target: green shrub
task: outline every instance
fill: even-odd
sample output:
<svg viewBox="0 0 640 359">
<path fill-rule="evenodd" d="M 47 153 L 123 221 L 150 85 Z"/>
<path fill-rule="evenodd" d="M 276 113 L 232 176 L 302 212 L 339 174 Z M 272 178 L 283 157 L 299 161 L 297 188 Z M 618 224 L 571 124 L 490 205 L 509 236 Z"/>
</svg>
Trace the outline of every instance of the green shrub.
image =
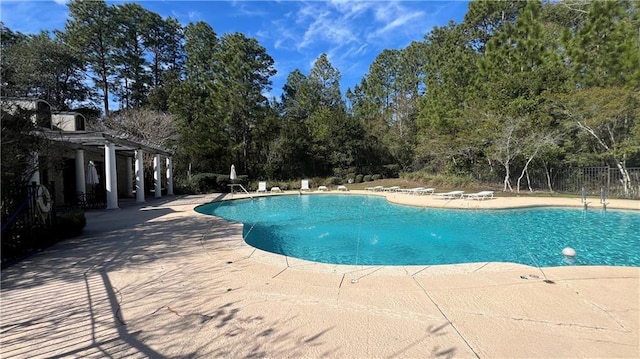
<svg viewBox="0 0 640 359">
<path fill-rule="evenodd" d="M 342 179 L 337 177 L 331 177 L 327 178 L 325 183 L 328 185 L 338 185 L 342 184 Z"/>
<path fill-rule="evenodd" d="M 379 180 L 383 178 L 382 175 L 378 174 L 375 174 L 371 176 L 372 180 L 374 181 Z"/>
<path fill-rule="evenodd" d="M 189 186 L 193 192 L 197 194 L 201 194 L 210 192 L 214 191 L 217 186 L 217 178 L 216 174 L 210 173 L 200 173 L 192 176 L 189 180 Z"/>
<path fill-rule="evenodd" d="M 363 181 L 363 176 L 362 174 L 358 174 L 355 176 L 354 183 L 362 183 Z"/>
<path fill-rule="evenodd" d="M 391 164 L 383 166 L 383 174 L 385 178 L 397 178 L 399 177 L 400 169 L 400 165 L 396 164 Z"/>
<path fill-rule="evenodd" d="M 61 211 L 57 213 L 56 218 L 55 227 L 54 231 L 60 239 L 64 239 L 74 237 L 80 235 L 86 225 L 86 221 L 85 212 L 80 209 L 75 208 L 65 211 Z"/>
<path fill-rule="evenodd" d="M 372 181 L 372 176 L 370 175 L 366 175 L 363 177 L 363 181 L 365 182 L 369 182 Z"/>
</svg>

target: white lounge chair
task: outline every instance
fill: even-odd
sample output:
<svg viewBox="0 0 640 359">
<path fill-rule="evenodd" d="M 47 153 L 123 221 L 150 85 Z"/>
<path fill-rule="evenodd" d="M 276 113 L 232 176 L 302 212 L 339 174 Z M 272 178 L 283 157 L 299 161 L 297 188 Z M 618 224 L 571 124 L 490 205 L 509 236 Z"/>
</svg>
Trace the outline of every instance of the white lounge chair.
<svg viewBox="0 0 640 359">
<path fill-rule="evenodd" d="M 434 194 L 435 190 L 435 188 L 422 188 L 416 192 L 416 194 L 423 195 L 428 193 L 429 194 Z"/>
<path fill-rule="evenodd" d="M 445 199 L 450 199 L 463 198 L 464 192 L 465 191 L 450 191 L 452 192 L 440 193 L 434 193 L 435 196 L 437 196 L 441 197 Z"/>
<path fill-rule="evenodd" d="M 276 186 L 272 187 L 271 187 L 270 191 L 273 193 L 275 192 L 280 193 L 283 191 L 278 187 Z"/>
<path fill-rule="evenodd" d="M 328 188 L 326 186 L 322 185 L 318 187 L 318 191 L 328 191 Z"/>
<path fill-rule="evenodd" d="M 481 192 L 466 194 L 467 199 L 481 200 L 488 199 L 493 199 L 494 191 L 479 191 Z"/>
<path fill-rule="evenodd" d="M 310 191 L 309 184 L 309 180 L 307 179 L 301 181 L 301 187 L 300 191 Z"/>
<path fill-rule="evenodd" d="M 384 186 L 383 191 L 388 192 L 397 192 L 401 190 L 401 187 L 399 186 L 392 186 L 390 187 L 385 187 Z"/>
<path fill-rule="evenodd" d="M 418 191 L 425 188 L 423 187 L 416 187 L 412 188 L 404 189 L 402 191 L 403 193 L 412 194 L 417 194 L 417 190 Z"/>
<path fill-rule="evenodd" d="M 384 187 L 380 185 L 379 186 L 371 187 L 366 187 L 365 190 L 372 191 L 383 191 Z"/>
<path fill-rule="evenodd" d="M 267 192 L 266 186 L 266 182 L 262 181 L 261 180 L 258 184 L 258 188 L 256 192 L 260 193 L 261 192 Z"/>
<path fill-rule="evenodd" d="M 338 191 L 348 191 L 348 188 L 347 187 L 343 185 L 339 185 L 337 188 Z"/>
</svg>

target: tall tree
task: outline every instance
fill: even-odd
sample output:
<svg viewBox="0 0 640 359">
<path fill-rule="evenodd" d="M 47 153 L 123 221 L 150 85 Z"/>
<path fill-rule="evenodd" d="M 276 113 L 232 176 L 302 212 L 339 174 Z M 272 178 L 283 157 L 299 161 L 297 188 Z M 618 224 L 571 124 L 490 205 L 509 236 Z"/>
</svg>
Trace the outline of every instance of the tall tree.
<svg viewBox="0 0 640 359">
<path fill-rule="evenodd" d="M 281 126 L 277 127 L 279 131 L 278 136 L 272 140 L 268 147 L 268 151 L 265 155 L 264 173 L 271 178 L 280 178 L 287 174 L 293 176 L 302 176 L 305 172 L 304 168 L 310 168 L 306 154 L 309 147 L 309 136 L 305 122 L 309 114 L 309 107 L 302 95 L 302 89 L 307 78 L 299 69 L 295 69 L 288 76 L 284 85 L 279 106 L 281 122 Z"/>
<path fill-rule="evenodd" d="M 469 36 L 463 26 L 451 22 L 445 27 L 437 27 L 425 36 L 426 53 L 429 60 L 424 67 L 426 79 L 426 93 L 420 100 L 420 108 L 418 118 L 418 146 L 416 150 L 419 163 L 430 163 L 433 168 L 447 169 L 455 171 L 463 170 L 466 165 L 475 161 L 470 157 L 476 153 L 473 148 L 478 141 L 482 142 L 478 132 L 468 132 L 469 128 L 478 127 L 468 119 L 475 117 L 469 113 L 469 108 L 478 94 L 476 85 L 478 72 L 476 63 L 479 56 L 470 43 Z"/>
<path fill-rule="evenodd" d="M 113 9 L 107 6 L 103 0 L 88 1 L 72 0 L 68 3 L 69 17 L 66 22 L 64 32 L 60 34 L 64 42 L 70 46 L 76 54 L 81 55 L 88 65 L 92 79 L 101 92 L 104 111 L 105 115 L 109 113 L 109 105 L 110 83 L 115 70 L 113 63 L 114 40 Z"/>
<path fill-rule="evenodd" d="M 310 138 L 309 158 L 313 161 L 311 171 L 313 175 L 326 175 L 345 170 L 352 165 L 355 159 L 346 150 L 350 148 L 349 139 L 339 130 L 352 125 L 346 115 L 346 105 L 341 95 L 340 84 L 341 75 L 338 69 L 333 67 L 326 54 L 321 54 L 316 60 L 300 91 L 301 99 L 309 108 L 309 113 L 306 124 Z M 346 152 L 348 156 L 343 156 Z"/>
<path fill-rule="evenodd" d="M 220 120 L 225 124 L 233 150 L 233 159 L 241 169 L 248 170 L 249 154 L 249 145 L 252 141 L 252 130 L 266 117 L 269 107 L 268 99 L 262 94 L 271 90 L 271 78 L 276 72 L 273 66 L 274 61 L 264 47 L 260 45 L 256 39 L 245 37 L 242 33 L 225 34 L 220 40 L 220 51 L 216 57 L 216 62 L 220 64 L 218 72 L 214 73 L 213 92 L 214 100 L 222 111 Z"/>
<path fill-rule="evenodd" d="M 3 77 L 3 90 L 6 96 L 25 96 L 41 98 L 47 101 L 55 108 L 59 110 L 67 110 L 88 98 L 89 88 L 85 83 L 84 68 L 82 61 L 66 45 L 55 39 L 51 38 L 49 33 L 43 32 L 37 35 L 21 36 L 4 49 L 3 64 L 8 70 Z"/>
<path fill-rule="evenodd" d="M 629 194 L 631 180 L 627 168 L 629 163 L 640 164 L 640 97 L 635 90 L 620 88 L 590 88 L 567 94 L 558 95 L 550 97 L 555 109 L 555 115 L 561 119 L 568 121 L 567 130 L 575 129 L 575 136 L 572 142 L 576 140 L 576 146 L 572 149 L 576 156 L 582 157 L 582 162 L 588 165 L 595 165 L 610 164 L 618 169 L 625 192 Z"/>
<path fill-rule="evenodd" d="M 216 55 L 219 51 L 220 44 L 217 35 L 212 27 L 205 22 L 189 23 L 185 29 L 185 44 L 184 46 L 186 59 L 185 66 L 186 81 L 203 87 L 214 78 L 214 73 L 218 71 L 218 65 L 215 60 Z"/>
<path fill-rule="evenodd" d="M 151 31 L 153 14 L 138 4 L 130 3 L 116 5 L 113 9 L 113 19 L 115 30 L 115 46 L 113 58 L 115 66 L 115 81 L 114 88 L 122 108 L 126 108 L 142 106 L 147 101 L 148 89 L 152 87 L 149 65 L 146 59 L 145 39 Z"/>
<path fill-rule="evenodd" d="M 640 84 L 640 6 L 635 1 L 616 0 L 618 1 L 594 1 L 590 3 L 587 9 L 588 14 L 583 26 L 573 33 L 568 28 L 565 34 L 565 41 L 571 57 L 571 64 L 577 86 L 581 88 L 594 87 L 626 86 L 638 89 Z"/>
</svg>

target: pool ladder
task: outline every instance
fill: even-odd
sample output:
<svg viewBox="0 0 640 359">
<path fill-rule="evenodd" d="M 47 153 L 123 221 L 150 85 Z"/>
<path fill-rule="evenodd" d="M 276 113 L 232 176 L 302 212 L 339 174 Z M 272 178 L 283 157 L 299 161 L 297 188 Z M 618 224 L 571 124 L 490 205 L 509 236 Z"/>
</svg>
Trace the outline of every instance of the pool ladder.
<svg viewBox="0 0 640 359">
<path fill-rule="evenodd" d="M 606 198 L 606 191 L 604 187 L 601 187 L 600 199 L 600 203 L 603 207 L 603 210 L 606 210 L 607 205 Z M 584 206 L 584 209 L 587 210 L 589 202 L 587 200 L 587 193 L 584 187 L 582 187 L 582 202 Z"/>
</svg>

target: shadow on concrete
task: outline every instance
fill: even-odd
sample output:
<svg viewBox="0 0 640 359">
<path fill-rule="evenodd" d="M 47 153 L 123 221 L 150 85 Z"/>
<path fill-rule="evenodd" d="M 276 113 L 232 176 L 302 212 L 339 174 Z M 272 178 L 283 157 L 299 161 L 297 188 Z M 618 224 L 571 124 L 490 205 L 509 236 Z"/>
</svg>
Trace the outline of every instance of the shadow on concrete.
<svg viewBox="0 0 640 359">
<path fill-rule="evenodd" d="M 0 357 L 120 357 L 143 358 L 242 357 L 302 357 L 313 346 L 333 347 L 322 341 L 323 335 L 333 327 L 318 328 L 313 335 L 309 329 L 291 325 L 292 318 L 270 318 L 269 313 L 258 315 L 244 312 L 244 299 L 256 291 L 248 279 L 221 279 L 220 273 L 234 271 L 230 260 L 220 255 L 234 243 L 227 238 L 242 236 L 238 226 L 215 217 L 196 214 L 188 205 L 183 212 L 167 207 L 174 204 L 176 200 L 124 206 L 119 210 L 89 211 L 87 229 L 81 237 L 63 242 L 18 263 L 2 272 L 2 323 L 0 327 Z M 324 355 L 331 355 L 337 348 L 325 350 Z"/>
</svg>

